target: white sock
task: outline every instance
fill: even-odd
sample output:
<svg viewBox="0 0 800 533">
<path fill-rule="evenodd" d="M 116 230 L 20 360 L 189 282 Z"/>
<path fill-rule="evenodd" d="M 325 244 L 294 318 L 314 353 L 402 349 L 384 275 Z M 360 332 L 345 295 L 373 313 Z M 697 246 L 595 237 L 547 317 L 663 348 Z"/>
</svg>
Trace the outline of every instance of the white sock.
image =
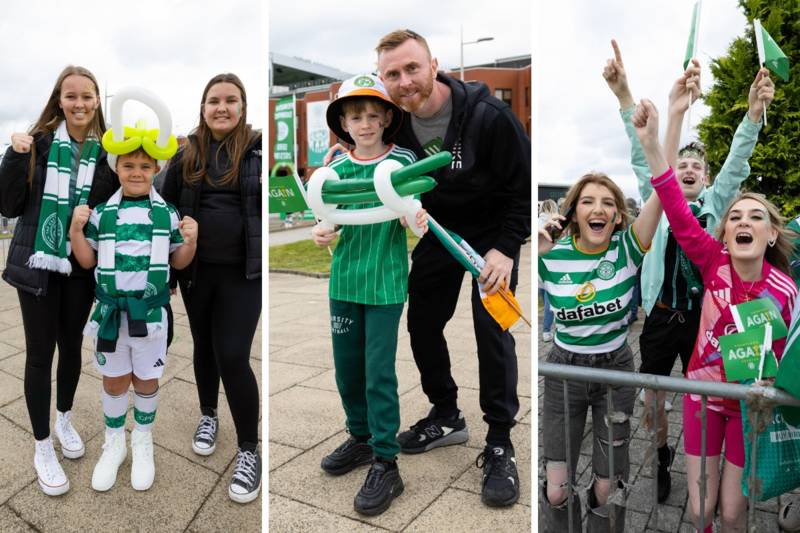
<svg viewBox="0 0 800 533">
<path fill-rule="evenodd" d="M 127 391 L 119 396 L 112 396 L 104 390 L 102 396 L 102 402 L 105 421 L 106 432 L 113 433 L 123 432 L 125 428 L 125 422 L 128 405 L 128 396 Z"/>
<path fill-rule="evenodd" d="M 152 393 L 147 395 L 134 391 L 134 412 L 135 430 L 151 432 L 155 417 L 158 401 L 159 388 Z"/>
</svg>

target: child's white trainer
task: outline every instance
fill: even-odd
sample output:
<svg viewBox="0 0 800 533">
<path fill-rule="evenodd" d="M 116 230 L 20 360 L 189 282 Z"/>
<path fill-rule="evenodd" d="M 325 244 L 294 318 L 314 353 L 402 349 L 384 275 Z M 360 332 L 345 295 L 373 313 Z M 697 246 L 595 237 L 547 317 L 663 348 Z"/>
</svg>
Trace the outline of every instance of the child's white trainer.
<svg viewBox="0 0 800 533">
<path fill-rule="evenodd" d="M 124 461 L 127 455 L 127 450 L 124 431 L 118 432 L 112 432 L 106 431 L 105 436 L 105 442 L 103 445 L 103 452 L 94 469 L 92 479 L 92 488 L 97 491 L 106 491 L 113 487 L 115 483 L 117 474 L 119 467 Z"/>
<path fill-rule="evenodd" d="M 132 465 L 131 472 L 131 484 L 134 489 L 142 491 L 147 490 L 152 486 L 154 480 L 155 472 L 153 453 L 153 444 L 152 433 L 149 431 L 141 431 L 134 429 L 131 434 Z"/>
<path fill-rule="evenodd" d="M 69 481 L 59 462 L 55 452 L 51 437 L 38 441 L 35 442 L 35 449 L 34 464 L 37 474 L 40 487 L 44 493 L 50 496 L 56 496 L 66 493 L 69 489 Z"/>
</svg>

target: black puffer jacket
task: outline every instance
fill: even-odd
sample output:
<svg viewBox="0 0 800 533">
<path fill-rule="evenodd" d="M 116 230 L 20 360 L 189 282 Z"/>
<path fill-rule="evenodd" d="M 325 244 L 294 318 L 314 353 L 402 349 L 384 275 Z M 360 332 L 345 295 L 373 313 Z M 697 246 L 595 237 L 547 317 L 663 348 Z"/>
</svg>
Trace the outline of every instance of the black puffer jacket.
<svg viewBox="0 0 800 533">
<path fill-rule="evenodd" d="M 9 147 L 0 165 L 0 214 L 10 218 L 19 217 L 10 246 L 6 265 L 2 278 L 14 287 L 39 296 L 47 294 L 49 271 L 28 268 L 27 263 L 33 251 L 45 181 L 48 156 L 54 133 L 34 135 L 36 154 L 35 169 L 31 185 L 27 181 L 31 153 L 18 153 Z M 101 149 L 97 161 L 88 203 L 91 208 L 107 200 L 120 186 L 118 178 L 108 165 L 106 152 Z M 73 277 L 91 277 L 93 269 L 84 270 L 70 254 Z"/>
<path fill-rule="evenodd" d="M 242 216 L 244 220 L 246 260 L 244 273 L 247 279 L 257 279 L 261 277 L 262 264 L 262 189 L 260 180 L 262 169 L 262 138 L 259 133 L 254 139 L 243 156 L 239 171 L 239 184 L 242 201 Z M 182 149 L 170 162 L 161 192 L 163 199 L 176 206 L 181 216 L 189 216 L 196 219 L 200 200 L 198 192 L 201 188 L 187 186 L 183 180 L 183 166 L 182 157 L 184 152 Z M 181 271 L 175 271 L 177 279 L 187 282 L 190 288 L 194 282 L 197 260 Z M 195 137 L 191 136 L 188 142 L 197 142 Z M 197 232 L 202 232 L 203 228 L 199 227 Z"/>
<path fill-rule="evenodd" d="M 530 139 L 508 105 L 490 95 L 487 85 L 480 83 L 465 83 L 440 73 L 436 80 L 450 86 L 452 97 L 452 114 L 442 148 L 452 153 L 454 158 L 450 166 L 432 173 L 438 184 L 433 190 L 422 195 L 422 204 L 441 225 L 459 234 L 474 246 L 484 242 L 486 248 L 495 248 L 508 257 L 514 257 L 531 232 L 531 148 Z M 414 134 L 409 114 L 404 114 L 404 120 L 395 141 L 399 146 L 413 150 L 419 159 L 426 156 Z"/>
</svg>

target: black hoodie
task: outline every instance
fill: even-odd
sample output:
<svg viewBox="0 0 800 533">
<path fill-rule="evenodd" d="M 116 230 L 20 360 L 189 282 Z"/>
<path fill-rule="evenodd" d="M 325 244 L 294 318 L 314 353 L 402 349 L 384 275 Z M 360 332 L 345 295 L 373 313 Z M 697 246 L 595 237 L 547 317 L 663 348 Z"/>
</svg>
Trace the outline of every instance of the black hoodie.
<svg viewBox="0 0 800 533">
<path fill-rule="evenodd" d="M 442 147 L 453 154 L 452 164 L 431 174 L 439 182 L 433 190 L 422 195 L 423 207 L 444 227 L 459 234 L 482 253 L 493 247 L 508 257 L 515 257 L 531 230 L 531 146 L 529 138 L 507 104 L 490 95 L 487 86 L 482 83 L 465 83 L 440 73 L 436 80 L 450 86 L 453 112 Z M 426 156 L 412 129 L 410 117 L 405 114 L 402 126 L 395 140 L 399 146 L 413 150 L 419 159 Z"/>
</svg>

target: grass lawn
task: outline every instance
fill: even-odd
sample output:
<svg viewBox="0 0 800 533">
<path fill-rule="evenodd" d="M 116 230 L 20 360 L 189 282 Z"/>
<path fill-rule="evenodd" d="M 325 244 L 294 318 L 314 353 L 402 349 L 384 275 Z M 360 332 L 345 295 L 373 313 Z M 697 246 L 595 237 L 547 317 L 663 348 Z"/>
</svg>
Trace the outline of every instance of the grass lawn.
<svg viewBox="0 0 800 533">
<path fill-rule="evenodd" d="M 318 248 L 310 239 L 289 244 L 272 246 L 269 247 L 269 265 L 270 269 L 292 270 L 301 272 L 329 274 L 330 270 L 331 256 L 326 248 Z M 409 251 L 413 249 L 419 239 L 410 231 L 406 230 Z"/>
</svg>

